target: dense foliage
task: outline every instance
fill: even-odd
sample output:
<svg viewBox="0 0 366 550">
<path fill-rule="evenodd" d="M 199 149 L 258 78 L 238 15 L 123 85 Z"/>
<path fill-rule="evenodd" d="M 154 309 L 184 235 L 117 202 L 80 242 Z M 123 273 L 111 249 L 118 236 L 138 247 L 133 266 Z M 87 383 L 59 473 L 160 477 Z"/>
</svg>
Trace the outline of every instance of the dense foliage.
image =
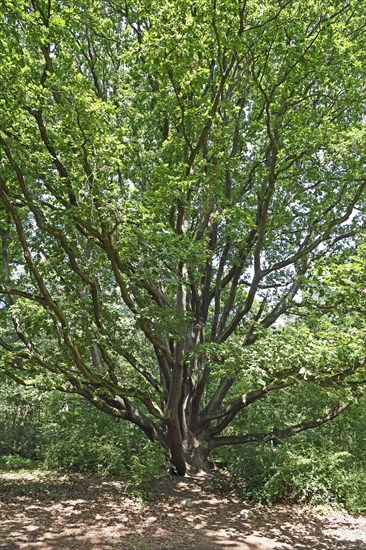
<svg viewBox="0 0 366 550">
<path fill-rule="evenodd" d="M 279 439 L 322 424 L 338 416 L 362 390 L 365 367 L 362 319 L 354 309 L 362 308 L 362 276 L 353 278 L 355 288 L 345 293 L 336 275 L 362 240 L 358 230 L 364 224 L 365 150 L 364 100 L 365 66 L 364 1 L 279 1 L 93 0 L 10 0 L 2 4 L 0 39 L 0 226 L 2 243 L 0 369 L 18 383 L 80 395 L 103 412 L 134 424 L 167 452 L 180 475 L 190 468 L 206 467 L 209 452 L 226 445 Z M 300 400 L 289 414 L 274 414 L 272 423 L 250 423 L 249 405 L 256 407 L 278 392 L 276 412 L 286 391 L 297 395 L 304 383 L 319 387 L 319 401 L 306 408 Z M 280 319 L 291 314 L 300 319 L 282 325 Z"/>
<path fill-rule="evenodd" d="M 146 499 L 154 496 L 157 485 L 154 480 L 166 474 L 168 469 L 167 458 L 157 446 L 148 445 L 146 439 L 137 428 L 100 412 L 81 399 L 74 396 L 62 396 L 57 392 L 44 393 L 3 381 L 0 391 L 0 469 L 7 470 L 29 469 L 54 470 L 68 473 L 81 472 L 85 475 L 110 476 L 124 481 L 127 492 Z M 358 405 L 354 405 L 339 418 L 315 431 L 308 431 L 280 442 L 253 443 L 243 447 L 225 447 L 213 454 L 213 485 L 217 492 L 234 494 L 245 500 L 272 504 L 278 502 L 304 502 L 316 505 L 319 512 L 325 511 L 326 504 L 344 507 L 350 511 L 361 513 L 366 510 L 366 463 L 365 408 L 362 400 Z M 252 411 L 251 423 L 254 427 L 259 424 L 269 429 L 273 414 L 278 414 L 276 405 L 268 402 L 264 406 Z M 309 408 L 318 406 L 319 394 L 310 386 L 301 396 Z M 294 406 L 291 395 L 284 395 L 282 406 L 287 410 Z"/>
<path fill-rule="evenodd" d="M 56 392 L 43 393 L 34 389 L 25 388 L 3 381 L 0 390 L 0 469 L 27 469 L 31 468 L 55 470 L 68 473 L 81 472 L 88 475 L 111 476 L 124 480 L 129 493 L 150 497 L 153 491 L 152 482 L 154 478 L 167 474 L 167 458 L 160 447 L 150 445 L 142 433 L 135 427 L 99 412 L 84 400 L 73 396 L 62 396 Z"/>
</svg>

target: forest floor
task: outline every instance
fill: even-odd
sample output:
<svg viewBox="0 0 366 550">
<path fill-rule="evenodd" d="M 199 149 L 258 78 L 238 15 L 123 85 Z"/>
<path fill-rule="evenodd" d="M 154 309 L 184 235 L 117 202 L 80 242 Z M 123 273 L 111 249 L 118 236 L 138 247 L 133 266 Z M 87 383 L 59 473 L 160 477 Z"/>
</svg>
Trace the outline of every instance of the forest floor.
<svg viewBox="0 0 366 550">
<path fill-rule="evenodd" d="M 158 482 L 156 497 L 152 502 L 145 503 L 127 496 L 122 482 L 76 475 L 62 476 L 40 471 L 28 472 L 0 472 L 0 550 L 117 550 L 307 550 L 366 550 L 366 517 L 355 517 L 336 511 L 297 506 L 282 505 L 269 508 L 263 506 L 249 507 L 232 497 L 222 497 L 212 490 L 209 476 L 163 479 Z"/>
</svg>

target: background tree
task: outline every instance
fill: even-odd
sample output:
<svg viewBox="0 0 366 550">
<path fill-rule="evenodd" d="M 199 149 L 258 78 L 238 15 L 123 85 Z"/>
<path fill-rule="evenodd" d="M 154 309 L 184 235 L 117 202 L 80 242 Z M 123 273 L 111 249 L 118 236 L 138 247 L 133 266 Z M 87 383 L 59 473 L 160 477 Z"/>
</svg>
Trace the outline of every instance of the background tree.
<svg viewBox="0 0 366 550">
<path fill-rule="evenodd" d="M 310 380 L 334 394 L 338 385 L 364 371 L 363 349 L 325 366 L 314 357 L 313 374 L 307 376 L 300 362 L 287 355 L 259 357 L 264 333 L 306 295 L 299 293 L 314 262 L 354 243 L 358 228 L 363 222 L 362 199 L 365 186 L 364 147 L 364 2 L 234 2 L 165 2 L 24 0 L 3 3 L 1 16 L 0 183 L 2 255 L 2 302 L 1 369 L 17 382 L 78 393 L 107 414 L 132 422 L 165 448 L 180 475 L 188 468 L 205 467 L 209 451 L 223 445 L 281 438 L 328 421 L 347 408 L 349 397 L 336 402 L 331 394 L 330 407 L 293 425 L 282 424 L 269 431 L 232 433 L 228 427 L 245 408 L 275 392 Z M 281 349 L 281 330 L 272 336 Z M 249 359 L 256 354 L 260 361 L 255 366 Z M 296 349 L 298 339 L 292 337 L 291 346 Z"/>
</svg>

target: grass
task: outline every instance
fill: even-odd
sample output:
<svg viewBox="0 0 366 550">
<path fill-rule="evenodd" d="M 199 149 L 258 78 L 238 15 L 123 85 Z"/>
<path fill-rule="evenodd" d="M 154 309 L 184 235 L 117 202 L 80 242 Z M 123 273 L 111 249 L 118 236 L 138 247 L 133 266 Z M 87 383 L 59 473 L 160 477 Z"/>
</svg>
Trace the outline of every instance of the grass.
<svg viewBox="0 0 366 550">
<path fill-rule="evenodd" d="M 0 456 L 0 472 L 17 471 L 24 471 L 24 470 L 28 471 L 37 470 L 40 468 L 40 463 L 36 461 L 26 458 L 18 456 L 8 455 Z"/>
</svg>

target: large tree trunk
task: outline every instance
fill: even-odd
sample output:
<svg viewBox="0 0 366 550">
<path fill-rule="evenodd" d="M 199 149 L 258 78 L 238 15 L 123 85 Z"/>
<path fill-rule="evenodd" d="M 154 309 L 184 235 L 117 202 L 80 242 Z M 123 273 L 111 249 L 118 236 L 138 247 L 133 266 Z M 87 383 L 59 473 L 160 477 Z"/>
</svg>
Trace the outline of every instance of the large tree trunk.
<svg viewBox="0 0 366 550">
<path fill-rule="evenodd" d="M 207 442 L 203 440 L 199 440 L 195 439 L 193 446 L 186 455 L 187 469 L 188 473 L 196 473 L 200 471 L 209 472 L 210 468 L 208 463 L 209 447 Z"/>
<path fill-rule="evenodd" d="M 185 475 L 187 471 L 187 463 L 182 441 L 180 430 L 179 420 L 177 416 L 173 416 L 167 421 L 168 431 L 168 435 L 170 451 L 170 458 L 172 463 L 176 470 L 176 473 L 181 476 Z"/>
<path fill-rule="evenodd" d="M 210 450 L 208 441 L 202 438 L 190 434 L 189 440 L 180 441 L 180 433 L 176 437 L 172 432 L 169 439 L 170 449 L 170 460 L 177 474 L 183 476 L 187 474 L 193 474 L 202 471 L 208 472 L 210 469 L 208 462 L 208 457 Z"/>
</svg>

